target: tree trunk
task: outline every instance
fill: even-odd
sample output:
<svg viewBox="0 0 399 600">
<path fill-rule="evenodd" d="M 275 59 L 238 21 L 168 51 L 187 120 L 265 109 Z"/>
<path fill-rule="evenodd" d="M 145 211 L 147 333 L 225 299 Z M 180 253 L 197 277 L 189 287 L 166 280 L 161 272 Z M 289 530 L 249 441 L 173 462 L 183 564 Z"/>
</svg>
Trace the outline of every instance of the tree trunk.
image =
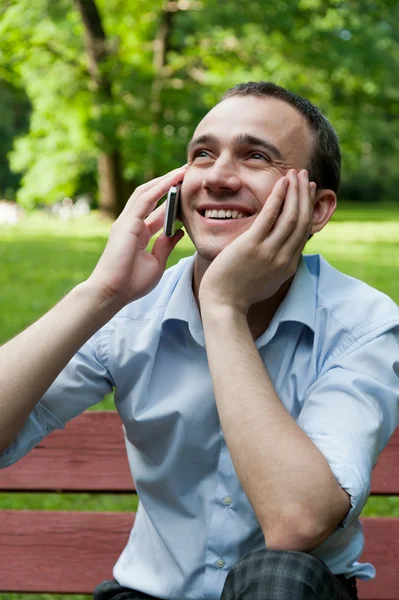
<svg viewBox="0 0 399 600">
<path fill-rule="evenodd" d="M 151 179 L 160 174 L 157 167 L 157 153 L 158 137 L 160 129 L 159 124 L 162 117 L 162 108 L 161 95 L 163 86 L 164 74 L 165 68 L 167 64 L 167 54 L 170 48 L 170 40 L 172 29 L 173 15 L 176 11 L 174 4 L 167 1 L 163 7 L 157 32 L 153 45 L 154 50 L 153 59 L 154 77 L 151 90 L 151 103 L 150 107 L 152 120 L 152 138 L 148 149 L 150 160 L 150 166 L 146 174 L 146 180 Z"/>
<path fill-rule="evenodd" d="M 101 153 L 98 159 L 99 191 L 100 202 L 100 209 L 102 213 L 115 218 L 120 214 L 127 199 L 124 195 L 125 188 L 124 183 L 120 174 L 120 155 L 117 151 L 112 153 Z"/>
<path fill-rule="evenodd" d="M 91 83 L 96 95 L 96 102 L 100 104 L 104 103 L 113 104 L 113 99 L 111 83 L 108 76 L 101 68 L 107 57 L 107 42 L 101 19 L 95 0 L 75 0 L 75 4 L 80 13 L 85 30 L 85 42 L 89 63 L 89 70 Z M 123 195 L 125 184 L 123 179 L 122 158 L 118 149 L 117 138 L 113 140 L 104 140 L 104 147 L 111 148 L 111 150 L 101 153 L 98 160 L 99 206 L 103 213 L 115 218 L 120 214 L 127 199 Z"/>
</svg>

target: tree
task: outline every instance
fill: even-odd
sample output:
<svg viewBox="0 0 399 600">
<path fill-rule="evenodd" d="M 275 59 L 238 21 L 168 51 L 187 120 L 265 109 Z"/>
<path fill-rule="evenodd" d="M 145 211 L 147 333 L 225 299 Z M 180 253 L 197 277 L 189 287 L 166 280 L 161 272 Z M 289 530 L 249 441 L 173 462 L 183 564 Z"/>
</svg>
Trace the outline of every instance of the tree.
<svg viewBox="0 0 399 600">
<path fill-rule="evenodd" d="M 100 112 L 103 106 L 113 107 L 114 103 L 110 71 L 107 67 L 106 60 L 109 53 L 106 36 L 98 9 L 94 0 L 74 0 L 81 17 L 85 30 L 85 42 L 88 61 L 88 69 L 90 77 L 90 85 L 94 96 L 93 103 Z M 98 157 L 98 176 L 100 195 L 99 205 L 103 211 L 114 216 L 120 213 L 124 206 L 123 195 L 124 189 L 123 182 L 122 159 L 118 144 L 118 135 L 116 130 L 115 135 L 101 136 L 100 145 L 102 149 Z"/>
<path fill-rule="evenodd" d="M 30 104 L 26 96 L 22 90 L 5 81 L 0 79 L 0 135 L 2 150 L 0 157 L 0 198 L 14 199 L 20 184 L 21 175 L 11 172 L 7 158 L 8 153 L 12 150 L 14 139 L 18 136 L 24 134 L 28 131 L 29 122 Z"/>
<path fill-rule="evenodd" d="M 370 179 L 382 179 L 393 187 L 396 174 L 395 155 L 399 143 L 397 75 L 399 64 L 399 43 L 396 24 L 399 18 L 399 4 L 390 0 L 363 0 L 353 3 L 342 0 L 285 0 L 276 3 L 204 0 L 154 0 L 150 5 L 141 0 L 65 0 L 9 0 L 4 6 L 0 19 L 0 76 L 24 88 L 32 105 L 29 133 L 15 141 L 11 159 L 12 169 L 24 173 L 18 199 L 26 204 L 42 201 L 52 202 L 63 196 L 96 189 L 96 172 L 98 176 L 101 208 L 116 215 L 134 187 L 150 176 L 158 175 L 184 161 L 185 147 L 196 123 L 227 88 L 241 81 L 265 79 L 274 81 L 308 97 L 321 107 L 340 133 L 344 157 L 344 189 L 355 198 L 354 186 L 365 197 L 358 180 L 365 181 L 365 166 Z"/>
</svg>

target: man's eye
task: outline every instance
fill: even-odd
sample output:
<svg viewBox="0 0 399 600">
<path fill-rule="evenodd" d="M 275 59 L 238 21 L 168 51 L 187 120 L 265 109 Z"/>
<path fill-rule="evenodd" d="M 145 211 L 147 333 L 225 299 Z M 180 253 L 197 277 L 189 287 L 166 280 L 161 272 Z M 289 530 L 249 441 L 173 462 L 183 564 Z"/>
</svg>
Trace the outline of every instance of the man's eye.
<svg viewBox="0 0 399 600">
<path fill-rule="evenodd" d="M 208 157 L 209 156 L 208 152 L 204 150 L 197 150 L 194 155 L 194 160 L 195 158 L 199 158 Z"/>
<path fill-rule="evenodd" d="M 265 155 L 259 152 L 253 152 L 250 154 L 250 158 L 252 158 L 256 160 L 264 160 L 269 161 L 269 158 Z"/>
</svg>

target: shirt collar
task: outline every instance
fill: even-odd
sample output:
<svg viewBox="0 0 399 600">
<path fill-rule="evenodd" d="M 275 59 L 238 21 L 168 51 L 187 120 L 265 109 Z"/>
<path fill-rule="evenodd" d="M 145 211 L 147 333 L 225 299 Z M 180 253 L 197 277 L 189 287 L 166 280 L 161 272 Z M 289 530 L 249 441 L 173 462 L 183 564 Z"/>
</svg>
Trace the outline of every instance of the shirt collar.
<svg viewBox="0 0 399 600">
<path fill-rule="evenodd" d="M 272 338 L 281 322 L 298 322 L 308 326 L 313 332 L 315 328 L 316 300 L 316 285 L 307 267 L 305 258 L 302 256 L 299 262 L 298 267 L 291 285 L 287 294 L 277 311 L 267 332 L 267 339 Z M 190 331 L 195 340 L 204 346 L 204 337 L 201 319 L 192 288 L 193 273 L 196 254 L 188 259 L 181 276 L 172 292 L 163 317 L 163 323 L 170 320 L 178 320 L 186 322 L 189 326 Z M 258 341 L 262 345 L 264 333 Z"/>
<path fill-rule="evenodd" d="M 178 320 L 187 323 L 192 337 L 200 346 L 205 346 L 205 339 L 199 309 L 193 292 L 192 285 L 195 259 L 197 254 L 195 254 L 187 260 L 185 267 L 175 287 L 172 292 L 163 317 L 163 324 L 169 321 Z"/>
<path fill-rule="evenodd" d="M 301 323 L 308 326 L 313 332 L 315 329 L 316 303 L 316 285 L 314 280 L 308 269 L 305 256 L 301 256 L 296 273 L 288 292 L 280 307 L 281 309 L 279 322 L 285 322 L 292 321 Z"/>
<path fill-rule="evenodd" d="M 163 322 L 170 320 L 179 320 L 189 322 L 192 301 L 196 302 L 195 300 L 192 288 L 192 282 L 195 259 L 196 253 L 185 261 L 186 263 L 182 272 L 170 296 L 163 318 Z"/>
</svg>

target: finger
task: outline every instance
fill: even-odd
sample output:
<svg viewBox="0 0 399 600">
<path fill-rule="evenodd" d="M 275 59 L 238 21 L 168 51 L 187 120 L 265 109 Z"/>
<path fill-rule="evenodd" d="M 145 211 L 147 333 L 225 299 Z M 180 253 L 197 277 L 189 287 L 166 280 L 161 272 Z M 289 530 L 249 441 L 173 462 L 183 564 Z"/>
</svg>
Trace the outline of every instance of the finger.
<svg viewBox="0 0 399 600">
<path fill-rule="evenodd" d="M 272 229 L 276 222 L 280 214 L 281 209 L 285 199 L 289 181 L 287 177 L 281 177 L 275 184 L 262 209 L 250 228 L 251 235 L 253 235 L 257 241 L 263 241 Z"/>
<path fill-rule="evenodd" d="M 300 242 L 297 246 L 293 253 L 290 249 L 291 255 L 291 260 L 292 272 L 295 272 L 298 266 L 302 253 L 310 235 L 306 235 Z M 284 248 L 283 251 L 284 253 Z"/>
<path fill-rule="evenodd" d="M 270 243 L 274 245 L 279 250 L 283 245 L 295 229 L 297 225 L 299 210 L 299 200 L 300 194 L 299 183 L 299 179 L 296 171 L 292 169 L 288 172 L 287 176 L 289 180 L 286 196 L 281 214 L 275 226 L 271 232 L 269 237 Z"/>
<path fill-rule="evenodd" d="M 183 165 L 183 166 L 173 170 L 166 174 L 160 177 L 154 179 L 140 186 L 135 191 L 131 197 L 128 202 L 128 208 L 127 213 L 130 214 L 135 205 L 140 199 L 145 194 L 149 192 L 158 186 L 164 184 L 169 187 L 175 183 L 184 179 L 184 175 L 187 169 L 187 165 Z"/>
<path fill-rule="evenodd" d="M 164 203 L 154 210 L 145 220 L 146 225 L 147 225 L 150 236 L 151 237 L 163 228 L 166 209 L 166 203 Z"/>
<path fill-rule="evenodd" d="M 309 182 L 307 171 L 301 171 L 298 178 L 299 182 L 299 194 L 300 198 L 297 225 L 290 236 L 286 240 L 284 244 L 280 250 L 288 256 L 293 255 L 293 256 L 300 255 L 307 241 L 310 234 L 312 217 L 312 191 L 313 187 Z"/>
<path fill-rule="evenodd" d="M 159 235 L 154 244 L 152 251 L 152 255 L 157 259 L 161 269 L 164 271 L 166 266 L 166 263 L 171 253 L 177 244 L 182 238 L 184 235 L 184 231 L 181 229 L 176 232 L 176 234 L 171 238 L 166 237 L 163 233 Z"/>
<path fill-rule="evenodd" d="M 138 187 L 136 191 L 144 192 L 146 191 L 158 183 L 162 181 L 176 173 L 178 173 L 187 169 L 188 164 L 187 163 L 183 165 L 176 168 L 161 176 L 155 178 L 145 183 Z M 133 196 L 135 192 L 131 195 Z"/>
<path fill-rule="evenodd" d="M 184 171 L 179 170 L 171 174 L 166 178 L 156 184 L 145 192 L 140 194 L 133 204 L 128 217 L 135 217 L 141 219 L 145 219 L 153 210 L 160 199 L 166 194 L 170 187 L 182 181 L 184 176 Z"/>
<path fill-rule="evenodd" d="M 276 226 L 269 237 L 271 242 L 281 251 L 286 250 L 293 253 L 308 229 L 309 220 L 311 208 L 310 203 L 310 189 L 307 170 L 302 170 L 290 180 L 290 185 L 287 194 L 287 199 L 284 207 L 282 216 L 280 217 L 281 223 L 280 227 Z"/>
<path fill-rule="evenodd" d="M 179 181 L 182 180 L 187 169 L 187 164 L 173 170 L 162 176 L 155 178 L 150 181 L 143 184 L 137 188 L 129 198 L 120 216 L 125 216 L 130 213 L 133 207 L 138 200 L 143 194 L 152 189 L 156 186 L 163 182 L 169 181 L 176 176 L 180 176 Z"/>
<path fill-rule="evenodd" d="M 311 187 L 307 170 L 303 170 L 298 174 L 299 188 L 299 199 L 298 224 L 293 236 L 293 243 L 295 246 L 299 243 L 303 236 L 307 234 L 311 217 L 312 209 L 312 196 Z"/>
<path fill-rule="evenodd" d="M 311 197 L 312 207 L 314 207 L 316 199 L 317 189 L 317 185 L 315 182 L 311 182 L 310 184 L 311 192 Z"/>
<path fill-rule="evenodd" d="M 299 173 L 300 189 L 300 199 L 299 208 L 298 225 L 292 237 L 292 248 L 295 252 L 295 248 L 302 245 L 303 248 L 310 234 L 313 210 L 312 192 L 313 186 L 309 181 L 308 172 L 304 170 Z"/>
</svg>

